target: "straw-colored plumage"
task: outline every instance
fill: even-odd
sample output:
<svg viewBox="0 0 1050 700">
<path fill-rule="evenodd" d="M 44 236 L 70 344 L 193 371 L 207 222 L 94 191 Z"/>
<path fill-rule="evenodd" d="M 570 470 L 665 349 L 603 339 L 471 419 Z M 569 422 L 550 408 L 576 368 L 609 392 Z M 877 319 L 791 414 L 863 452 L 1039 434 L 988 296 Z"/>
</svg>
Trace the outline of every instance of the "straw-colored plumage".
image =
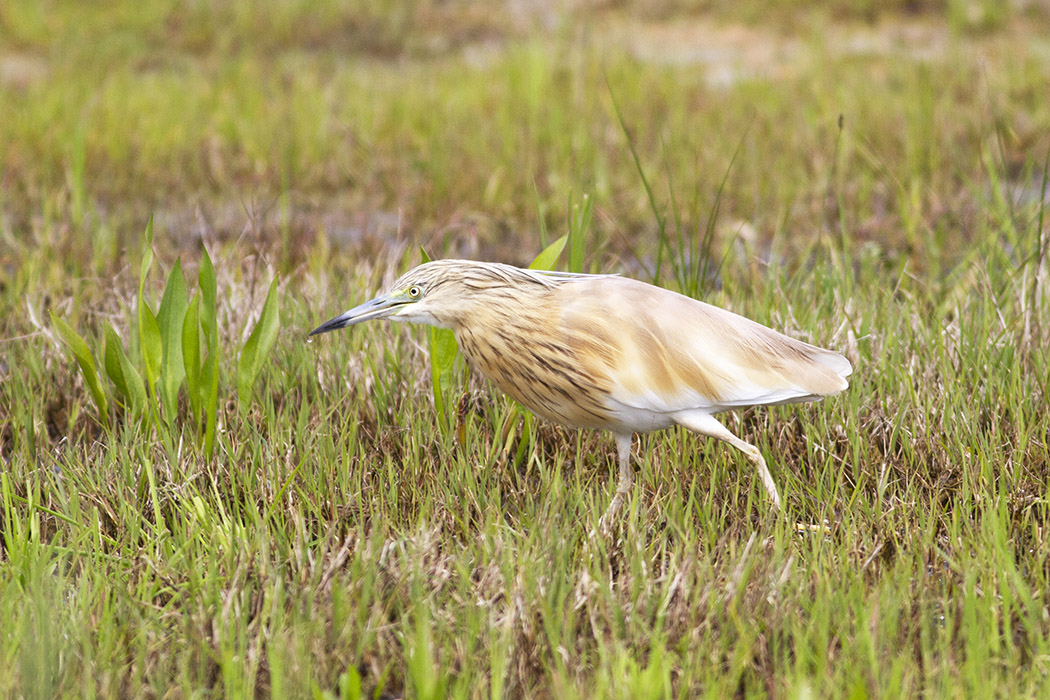
<svg viewBox="0 0 1050 700">
<path fill-rule="evenodd" d="M 780 496 L 759 450 L 735 436 L 714 417 L 714 413 L 735 408 L 815 400 L 845 389 L 852 365 L 841 355 L 798 341 L 738 315 L 676 293 L 635 280 L 609 275 L 585 275 L 527 270 L 503 264 L 444 259 L 420 265 L 399 278 L 390 291 L 319 326 L 311 335 L 378 318 L 422 323 L 451 329 L 470 365 L 533 412 L 563 425 L 608 430 L 615 434 L 619 461 L 619 486 L 602 522 L 607 523 L 618 511 L 633 481 L 629 461 L 632 435 L 680 425 L 694 432 L 722 440 L 741 450 L 755 466 L 776 508 L 780 507 Z"/>
</svg>

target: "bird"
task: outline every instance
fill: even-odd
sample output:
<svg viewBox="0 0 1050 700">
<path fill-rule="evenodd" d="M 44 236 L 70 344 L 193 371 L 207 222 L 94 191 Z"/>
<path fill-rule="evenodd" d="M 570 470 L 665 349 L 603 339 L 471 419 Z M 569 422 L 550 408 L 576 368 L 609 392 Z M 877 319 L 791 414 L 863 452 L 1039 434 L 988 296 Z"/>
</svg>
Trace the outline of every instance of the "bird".
<svg viewBox="0 0 1050 700">
<path fill-rule="evenodd" d="M 505 393 L 539 416 L 566 426 L 610 431 L 615 438 L 619 474 L 615 493 L 599 523 L 604 532 L 615 518 L 632 489 L 631 448 L 634 435 L 680 426 L 691 432 L 719 440 L 739 449 L 755 468 L 775 510 L 781 510 L 781 498 L 760 449 L 736 436 L 715 415 L 744 407 L 814 401 L 846 390 L 853 365 L 838 353 L 799 341 L 733 312 L 645 282 L 613 274 L 591 274 L 525 269 L 502 263 L 447 259 L 426 262 L 401 275 L 388 291 L 325 322 L 310 332 L 310 337 L 375 319 L 420 323 L 451 330 L 469 365 Z"/>
</svg>

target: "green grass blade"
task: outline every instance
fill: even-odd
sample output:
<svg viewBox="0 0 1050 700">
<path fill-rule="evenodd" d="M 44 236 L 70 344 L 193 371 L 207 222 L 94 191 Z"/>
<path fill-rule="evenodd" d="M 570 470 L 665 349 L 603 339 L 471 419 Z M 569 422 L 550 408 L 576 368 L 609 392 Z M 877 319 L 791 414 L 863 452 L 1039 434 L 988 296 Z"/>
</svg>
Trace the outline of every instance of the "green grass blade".
<svg viewBox="0 0 1050 700">
<path fill-rule="evenodd" d="M 345 672 L 340 675 L 339 680 L 340 700 L 358 700 L 365 697 L 363 693 L 361 676 L 357 669 L 351 666 Z"/>
<path fill-rule="evenodd" d="M 430 620 L 424 614 L 420 619 L 416 620 L 414 634 L 409 636 L 410 641 L 405 658 L 407 676 L 415 697 L 421 700 L 438 700 L 446 697 L 447 678 L 442 674 L 437 658 Z"/>
<path fill-rule="evenodd" d="M 152 262 L 153 219 L 151 216 L 144 235 L 146 243 L 141 264 L 136 313 L 140 348 L 146 379 L 146 387 L 151 396 L 155 394 L 157 388 L 156 383 L 160 372 L 163 349 L 160 330 L 155 316 L 145 298 L 145 281 Z"/>
<path fill-rule="evenodd" d="M 71 351 L 76 361 L 98 411 L 99 419 L 102 424 L 108 426 L 108 406 L 106 396 L 101 384 L 94 359 L 89 347 L 82 337 L 65 321 L 51 313 L 50 315 L 52 324 L 58 332 L 63 341 Z"/>
<path fill-rule="evenodd" d="M 242 349 L 238 366 L 237 383 L 239 403 L 246 410 L 252 387 L 259 372 L 275 343 L 280 323 L 279 301 L 277 292 L 278 278 L 275 276 L 270 286 L 259 320 Z"/>
<path fill-rule="evenodd" d="M 583 271 L 586 236 L 590 228 L 593 214 L 593 200 L 589 195 L 584 194 L 582 204 L 571 204 L 569 215 L 570 230 L 568 235 L 570 240 L 569 251 L 569 271 L 576 273 Z"/>
<path fill-rule="evenodd" d="M 668 247 L 665 236 L 666 232 L 666 218 L 657 205 L 653 189 L 647 177 L 635 144 L 635 141 L 628 128 L 622 112 L 613 92 L 612 87 L 606 74 L 606 84 L 616 116 L 628 144 L 635 166 L 643 185 L 653 215 L 657 222 L 658 234 L 658 241 L 655 268 L 653 276 L 654 281 L 659 282 L 661 275 L 662 260 L 664 251 Z"/>
<path fill-rule="evenodd" d="M 548 233 L 546 219 L 546 213 L 543 199 L 541 197 L 534 179 L 532 185 L 537 207 L 537 214 L 540 231 L 540 241 L 542 246 L 546 247 L 547 243 Z"/>
<path fill-rule="evenodd" d="M 85 211 L 85 203 L 87 198 L 85 185 L 86 155 L 85 135 L 86 129 L 82 122 L 74 131 L 70 159 L 69 183 L 73 221 L 79 226 L 83 223 Z"/>
<path fill-rule="evenodd" d="M 214 447 L 214 440 L 217 422 L 218 402 L 218 376 L 219 352 L 217 347 L 209 353 L 202 366 L 201 373 L 201 392 L 205 423 L 204 450 L 208 458 L 212 455 Z"/>
</svg>

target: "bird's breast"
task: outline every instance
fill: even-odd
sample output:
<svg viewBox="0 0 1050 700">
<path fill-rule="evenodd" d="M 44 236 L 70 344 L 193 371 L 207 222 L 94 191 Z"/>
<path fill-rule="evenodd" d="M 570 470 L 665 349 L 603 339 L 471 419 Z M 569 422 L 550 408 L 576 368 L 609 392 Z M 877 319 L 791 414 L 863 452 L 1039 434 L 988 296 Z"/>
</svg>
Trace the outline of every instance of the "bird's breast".
<svg viewBox="0 0 1050 700">
<path fill-rule="evenodd" d="M 503 391 L 542 417 L 568 426 L 615 430 L 619 425 L 609 405 L 611 382 L 602 353 L 608 350 L 599 341 L 579 337 L 564 331 L 554 313 L 539 313 L 540 309 L 533 309 L 537 314 L 503 318 L 501 323 L 483 328 L 466 323 L 455 329 L 457 342 L 472 367 Z"/>
</svg>

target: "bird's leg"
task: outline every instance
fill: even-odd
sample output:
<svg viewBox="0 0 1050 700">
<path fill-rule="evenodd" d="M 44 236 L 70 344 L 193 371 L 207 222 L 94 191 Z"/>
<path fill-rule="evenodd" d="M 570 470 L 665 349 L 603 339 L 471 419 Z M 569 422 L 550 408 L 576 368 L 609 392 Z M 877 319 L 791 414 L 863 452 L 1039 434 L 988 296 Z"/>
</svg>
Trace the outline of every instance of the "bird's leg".
<svg viewBox="0 0 1050 700">
<path fill-rule="evenodd" d="M 708 413 L 688 413 L 676 415 L 676 422 L 693 432 L 718 439 L 735 447 L 744 453 L 747 458 L 757 469 L 762 482 L 774 505 L 777 510 L 781 510 L 781 501 L 775 484 L 762 455 L 758 448 L 740 439 Z"/>
<path fill-rule="evenodd" d="M 726 429 L 727 437 L 721 439 L 741 450 L 757 469 L 764 486 L 772 501 L 775 509 L 781 510 L 781 500 L 777 488 L 760 450 L 756 447 L 740 439 Z"/>
<path fill-rule="evenodd" d="M 613 523 L 623 506 L 624 502 L 630 491 L 633 481 L 633 471 L 630 466 L 630 454 L 633 435 L 629 433 L 615 435 L 618 455 L 619 477 L 616 491 L 606 511 L 599 521 L 599 529 L 605 536 L 610 531 Z"/>
</svg>

